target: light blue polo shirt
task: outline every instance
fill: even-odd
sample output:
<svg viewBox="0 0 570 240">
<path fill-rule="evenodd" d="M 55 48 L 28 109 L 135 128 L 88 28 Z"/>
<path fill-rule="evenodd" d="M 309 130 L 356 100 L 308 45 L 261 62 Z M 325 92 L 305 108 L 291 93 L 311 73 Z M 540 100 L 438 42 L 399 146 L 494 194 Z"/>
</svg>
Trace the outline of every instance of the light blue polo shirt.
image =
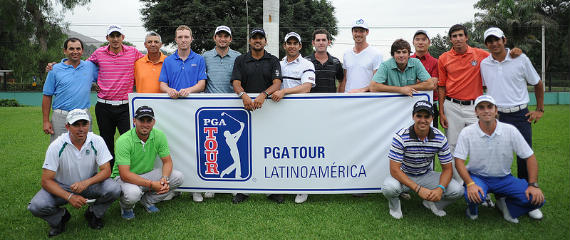
<svg viewBox="0 0 570 240">
<path fill-rule="evenodd" d="M 227 54 L 223 58 L 219 55 L 215 48 L 206 52 L 202 55 L 205 61 L 206 65 L 207 78 L 207 83 L 205 91 L 207 93 L 234 93 L 233 87 L 231 84 L 231 77 L 235 60 L 235 59 L 242 54 L 238 52 L 231 49 L 229 49 Z"/>
<path fill-rule="evenodd" d="M 416 84 L 418 78 L 421 82 L 425 81 L 431 77 L 419 59 L 413 58 L 408 58 L 408 63 L 404 72 L 400 71 L 394 58 L 392 58 L 382 63 L 373 78 L 374 81 L 382 84 L 401 87 Z"/>
<path fill-rule="evenodd" d="M 97 81 L 98 69 L 96 65 L 89 61 L 85 61 L 81 60 L 79 65 L 75 69 L 72 65 L 68 65 L 64 63 L 68 59 L 63 59 L 60 63 L 54 65 L 52 70 L 48 74 L 43 87 L 43 95 L 49 96 L 53 96 L 52 110 L 58 109 L 68 111 L 75 109 L 84 109 L 90 107 L 90 95 L 92 83 Z"/>
<path fill-rule="evenodd" d="M 197 84 L 198 81 L 207 79 L 205 62 L 203 57 L 197 54 L 193 51 L 191 51 L 189 56 L 183 61 L 178 54 L 178 49 L 175 53 L 167 57 L 164 61 L 158 81 L 167 83 L 170 88 L 174 88 L 178 91 L 185 88 L 191 87 Z"/>
</svg>

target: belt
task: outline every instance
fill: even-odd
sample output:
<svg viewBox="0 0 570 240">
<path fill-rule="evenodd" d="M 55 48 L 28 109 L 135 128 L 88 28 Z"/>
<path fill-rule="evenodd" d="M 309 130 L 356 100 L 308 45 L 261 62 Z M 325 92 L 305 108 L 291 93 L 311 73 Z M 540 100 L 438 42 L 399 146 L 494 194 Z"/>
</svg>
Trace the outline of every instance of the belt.
<svg viewBox="0 0 570 240">
<path fill-rule="evenodd" d="M 53 112 L 56 113 L 64 114 L 68 114 L 70 111 L 63 110 L 59 109 L 54 109 Z M 81 110 L 88 111 L 87 107 L 86 109 L 83 109 Z"/>
<path fill-rule="evenodd" d="M 461 105 L 470 105 L 474 104 L 474 100 L 460 100 L 456 99 L 446 96 L 445 98 L 448 100 Z"/>
<path fill-rule="evenodd" d="M 527 108 L 527 104 L 524 104 L 520 105 L 512 107 L 498 107 L 498 111 L 501 112 L 506 113 L 510 113 L 517 112 L 526 108 Z"/>
<path fill-rule="evenodd" d="M 105 104 L 109 104 L 115 106 L 121 105 L 123 104 L 127 104 L 128 102 L 128 100 L 107 100 L 99 98 L 97 98 L 97 102 L 103 103 Z"/>
</svg>

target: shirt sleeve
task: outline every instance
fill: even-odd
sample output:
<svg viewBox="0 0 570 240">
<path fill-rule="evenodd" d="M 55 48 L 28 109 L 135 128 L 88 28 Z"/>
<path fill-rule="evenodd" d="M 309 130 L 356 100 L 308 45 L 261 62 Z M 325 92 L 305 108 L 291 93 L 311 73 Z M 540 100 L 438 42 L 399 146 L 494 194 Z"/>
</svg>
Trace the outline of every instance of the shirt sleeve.
<svg viewBox="0 0 570 240">
<path fill-rule="evenodd" d="M 522 60 L 524 65 L 524 70 L 525 78 L 528 84 L 532 85 L 536 85 L 540 81 L 540 77 L 536 71 L 529 58 L 524 54 L 520 55 L 522 56 L 518 56 L 523 59 Z"/>
<path fill-rule="evenodd" d="M 99 70 L 98 66 L 93 63 L 93 62 L 88 61 L 84 62 L 89 66 L 92 72 L 91 75 L 92 73 L 92 81 L 93 83 L 97 82 L 98 78 L 98 70 Z"/>
<path fill-rule="evenodd" d="M 465 127 L 460 133 L 458 137 L 457 143 L 453 154 L 453 157 L 458 158 L 466 161 L 469 153 L 469 142 L 467 130 Z"/>
<path fill-rule="evenodd" d="M 438 153 L 438 158 L 441 164 L 443 165 L 447 164 L 452 163 L 453 160 L 450 149 L 449 148 L 448 142 L 446 137 L 442 135 L 443 138 L 442 145 Z"/>
<path fill-rule="evenodd" d="M 510 130 L 513 147 L 514 151 L 515 151 L 516 155 L 524 159 L 526 159 L 533 155 L 534 153 L 522 135 L 515 127 L 511 126 L 508 127 L 512 130 Z"/>
<path fill-rule="evenodd" d="M 435 64 L 431 70 L 430 73 L 431 77 L 437 77 L 437 78 L 439 77 L 439 73 L 438 66 L 439 65 L 437 60 L 436 58 Z"/>
<path fill-rule="evenodd" d="M 166 157 L 166 156 L 170 155 L 170 153 L 168 143 L 166 136 L 163 132 L 157 132 L 156 136 L 158 141 L 157 142 L 157 152 L 160 158 Z"/>
<path fill-rule="evenodd" d="M 427 80 L 432 77 L 430 75 L 423 65 L 419 60 L 414 58 L 416 63 L 414 64 L 417 66 L 416 69 L 416 75 L 418 79 L 422 82 Z"/>
<path fill-rule="evenodd" d="M 377 59 L 376 57 L 374 62 L 373 65 L 374 63 L 373 67 L 374 66 L 373 70 L 377 70 L 380 66 L 382 62 L 383 64 L 383 56 L 382 54 L 378 54 L 378 55 Z"/>
<path fill-rule="evenodd" d="M 438 86 L 440 86 L 445 87 L 446 85 L 447 78 L 447 74 L 444 63 L 444 57 L 440 57 L 438 60 L 437 66 L 438 74 Z"/>
<path fill-rule="evenodd" d="M 200 58 L 199 69 L 200 73 L 198 79 L 198 81 L 207 79 L 206 68 L 205 59 L 201 56 L 200 55 L 201 60 Z"/>
<path fill-rule="evenodd" d="M 89 61 L 97 65 L 98 65 L 98 52 L 99 52 L 97 49 L 96 51 L 92 53 L 86 61 Z"/>
<path fill-rule="evenodd" d="M 131 148 L 132 144 L 130 144 L 130 141 L 127 136 L 123 137 L 124 138 L 119 137 L 116 142 L 115 145 L 115 163 L 118 165 L 131 165 Z"/>
<path fill-rule="evenodd" d="M 400 135 L 396 133 L 393 138 L 391 146 L 388 154 L 388 158 L 392 161 L 400 163 L 403 161 L 404 155 L 404 148 L 402 142 L 401 136 Z"/>
<path fill-rule="evenodd" d="M 135 61 L 145 56 L 143 55 L 145 54 L 143 54 L 134 47 L 133 46 L 135 53 Z"/>
<path fill-rule="evenodd" d="M 97 159 L 96 159 L 98 166 L 100 166 L 108 162 L 113 158 L 104 141 L 101 137 L 97 136 L 96 138 L 95 135 L 93 139 L 94 141 L 93 146 L 97 152 Z"/>
<path fill-rule="evenodd" d="M 230 80 L 230 82 L 233 82 L 233 80 L 238 80 L 242 81 L 241 66 L 242 65 L 241 62 L 242 56 L 238 56 L 235 60 L 234 62 L 234 66 L 232 72 L 232 76 Z"/>
<path fill-rule="evenodd" d="M 168 59 L 165 59 L 163 63 L 159 77 L 159 82 L 163 82 L 168 84 L 168 71 L 167 69 Z"/>
<path fill-rule="evenodd" d="M 337 60 L 338 62 L 336 69 L 336 78 L 339 82 L 343 80 L 344 76 L 344 70 L 342 64 L 339 60 Z"/>
<path fill-rule="evenodd" d="M 388 74 L 387 71 L 388 71 L 386 63 L 382 63 L 378 69 L 378 70 L 374 75 L 372 80 L 378 83 L 385 84 L 387 81 Z"/>
<path fill-rule="evenodd" d="M 272 70 L 272 81 L 276 79 L 278 79 L 282 81 L 282 75 L 281 66 L 279 60 L 275 57 L 273 57 Z"/>
<path fill-rule="evenodd" d="M 59 151 L 62 149 L 57 149 L 57 145 L 60 145 L 58 144 L 50 144 L 47 151 L 46 152 L 44 163 L 42 168 L 48 170 L 56 172 L 59 166 Z"/>
<path fill-rule="evenodd" d="M 302 74 L 301 79 L 302 84 L 305 83 L 311 83 L 312 87 L 315 87 L 315 70 L 314 65 L 312 62 L 308 61 L 306 61 L 306 66 Z"/>
<path fill-rule="evenodd" d="M 54 95 L 55 91 L 55 75 L 54 70 L 50 70 L 52 71 L 49 71 L 44 84 L 43 89 L 43 95 L 50 96 Z M 55 65 L 54 66 L 55 68 Z"/>
</svg>

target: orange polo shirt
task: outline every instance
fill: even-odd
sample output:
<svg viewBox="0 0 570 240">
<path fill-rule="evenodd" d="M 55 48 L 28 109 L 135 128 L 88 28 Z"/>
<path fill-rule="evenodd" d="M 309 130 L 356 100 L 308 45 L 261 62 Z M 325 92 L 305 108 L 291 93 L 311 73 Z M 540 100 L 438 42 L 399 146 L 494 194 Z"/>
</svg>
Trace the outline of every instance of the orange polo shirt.
<svg viewBox="0 0 570 240">
<path fill-rule="evenodd" d="M 159 78 L 163 62 L 166 57 L 162 52 L 158 63 L 154 63 L 148 59 L 148 54 L 141 58 L 135 62 L 135 68 L 134 73 L 136 88 L 136 93 L 160 93 L 160 89 Z"/>
<path fill-rule="evenodd" d="M 480 62 L 490 54 L 484 50 L 477 48 L 468 47 L 467 51 L 463 54 L 456 53 L 453 48 L 449 51 L 444 53 L 439 57 L 438 62 L 439 81 L 437 85 L 446 87 L 446 96 L 461 100 L 473 100 L 483 94 L 482 80 L 480 72 Z"/>
</svg>

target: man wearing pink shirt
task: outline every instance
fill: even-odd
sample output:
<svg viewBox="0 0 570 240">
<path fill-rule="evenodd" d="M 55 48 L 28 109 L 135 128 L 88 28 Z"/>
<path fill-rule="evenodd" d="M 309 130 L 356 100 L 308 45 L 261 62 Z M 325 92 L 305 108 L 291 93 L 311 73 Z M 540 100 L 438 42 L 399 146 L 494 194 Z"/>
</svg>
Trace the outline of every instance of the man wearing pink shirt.
<svg viewBox="0 0 570 240">
<path fill-rule="evenodd" d="M 99 73 L 97 82 L 99 89 L 97 96 L 97 103 L 95 107 L 95 113 L 101 137 L 103 138 L 110 152 L 114 154 L 114 141 L 115 129 L 118 129 L 119 133 L 122 134 L 130 129 L 128 102 L 128 93 L 132 93 L 134 82 L 134 63 L 140 58 L 144 56 L 134 47 L 124 45 L 123 41 L 125 37 L 120 26 L 116 25 L 110 25 L 108 29 L 106 38 L 110 45 L 98 48 L 87 60 L 96 64 L 99 68 Z M 111 162 L 112 167 L 114 163 L 114 158 Z"/>
</svg>

